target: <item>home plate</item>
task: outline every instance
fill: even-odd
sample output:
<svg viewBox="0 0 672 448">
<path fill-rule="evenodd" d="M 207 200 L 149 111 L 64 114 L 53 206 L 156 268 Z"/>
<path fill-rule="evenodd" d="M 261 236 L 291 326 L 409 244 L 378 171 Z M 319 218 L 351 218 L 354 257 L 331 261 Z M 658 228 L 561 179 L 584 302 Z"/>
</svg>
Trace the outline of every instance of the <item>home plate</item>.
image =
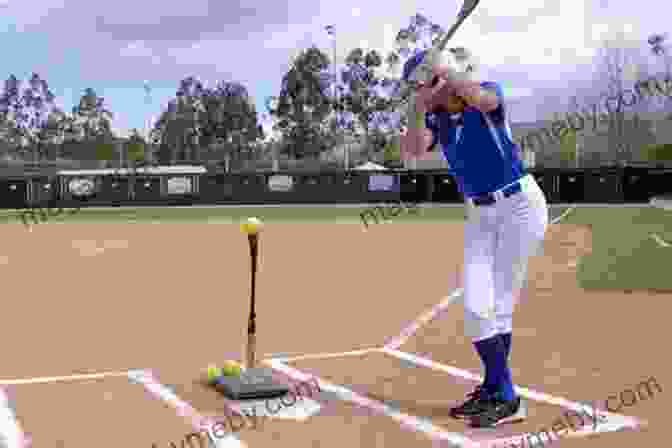
<svg viewBox="0 0 672 448">
<path fill-rule="evenodd" d="M 245 415 L 262 416 L 270 418 L 285 419 L 304 421 L 313 415 L 317 414 L 320 410 L 321 406 L 318 402 L 306 397 L 298 397 L 293 405 L 288 395 L 280 398 L 260 400 L 249 400 L 234 402 L 231 403 L 231 407 L 237 411 Z"/>
</svg>

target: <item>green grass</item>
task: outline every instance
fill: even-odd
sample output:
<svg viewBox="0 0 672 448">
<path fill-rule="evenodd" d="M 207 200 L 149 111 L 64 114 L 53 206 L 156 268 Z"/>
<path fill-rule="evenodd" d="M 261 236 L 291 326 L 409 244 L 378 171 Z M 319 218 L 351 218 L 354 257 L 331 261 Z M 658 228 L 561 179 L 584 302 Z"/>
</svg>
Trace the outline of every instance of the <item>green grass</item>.
<svg viewBox="0 0 672 448">
<path fill-rule="evenodd" d="M 71 215 L 67 213 L 49 220 L 55 222 L 77 222 L 98 223 L 125 222 L 154 222 L 158 221 L 163 223 L 180 222 L 192 222 L 225 221 L 237 222 L 253 215 L 267 222 L 343 222 L 362 223 L 359 214 L 363 212 L 365 208 L 319 207 L 303 207 L 283 208 L 279 207 L 211 208 L 189 207 L 181 208 L 167 208 L 109 209 L 88 208 Z M 419 215 L 414 215 L 403 212 L 392 220 L 395 222 L 413 222 L 455 220 L 464 220 L 464 212 L 462 208 L 429 208 L 421 210 Z M 0 223 L 12 223 L 21 222 L 17 210 L 0 212 Z"/>
<path fill-rule="evenodd" d="M 593 252 L 581 260 L 576 278 L 583 289 L 649 290 L 672 291 L 672 248 L 661 247 L 651 238 L 650 234 L 656 234 L 666 241 L 672 241 L 672 212 L 654 208 L 588 208 L 576 210 L 565 219 L 565 223 L 592 225 Z"/>
</svg>

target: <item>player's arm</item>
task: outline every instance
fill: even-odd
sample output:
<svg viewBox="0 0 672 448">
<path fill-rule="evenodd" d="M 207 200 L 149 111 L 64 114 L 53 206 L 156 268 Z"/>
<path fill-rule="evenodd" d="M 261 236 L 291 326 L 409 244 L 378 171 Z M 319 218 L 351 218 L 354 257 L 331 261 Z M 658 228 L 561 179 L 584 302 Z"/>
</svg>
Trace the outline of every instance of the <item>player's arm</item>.
<svg viewBox="0 0 672 448">
<path fill-rule="evenodd" d="M 402 158 L 406 160 L 424 156 L 435 144 L 435 137 L 433 131 L 426 127 L 426 117 L 427 111 L 425 103 L 425 99 L 422 94 L 412 93 L 409 101 L 407 115 L 408 126 L 405 135 L 400 135 L 400 150 Z"/>
<path fill-rule="evenodd" d="M 472 80 L 468 75 L 460 73 L 449 67 L 445 66 L 441 66 L 436 69 L 436 74 L 440 76 L 449 86 L 455 89 L 456 95 L 464 99 L 467 104 L 483 112 L 491 112 L 499 107 L 500 101 L 496 89 L 489 87 L 482 87 L 481 82 L 476 80 Z"/>
</svg>

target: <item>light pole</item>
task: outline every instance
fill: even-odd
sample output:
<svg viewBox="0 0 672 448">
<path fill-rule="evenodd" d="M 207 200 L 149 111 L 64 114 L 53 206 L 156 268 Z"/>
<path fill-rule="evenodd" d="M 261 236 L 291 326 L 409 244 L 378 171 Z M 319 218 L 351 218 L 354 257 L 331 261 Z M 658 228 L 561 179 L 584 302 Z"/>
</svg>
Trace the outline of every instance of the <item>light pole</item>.
<svg viewBox="0 0 672 448">
<path fill-rule="evenodd" d="M 271 135 L 269 139 L 269 143 L 271 151 L 272 160 L 273 166 L 273 171 L 275 172 L 279 171 L 279 155 L 278 146 L 276 142 L 275 133 L 277 130 L 277 122 L 275 114 L 278 106 L 279 102 L 277 97 L 272 97 L 268 99 L 266 104 L 269 120 L 271 127 Z"/>
<path fill-rule="evenodd" d="M 343 145 L 345 170 L 349 170 L 349 144 L 346 144 L 343 132 L 339 132 L 340 128 L 339 121 L 339 112 L 337 107 L 338 101 L 337 82 L 338 78 L 337 71 L 337 63 L 336 58 L 337 58 L 336 35 L 335 25 L 327 25 L 325 28 L 332 41 L 333 59 L 332 65 L 333 67 L 333 92 L 332 92 L 334 104 L 334 119 L 336 120 L 336 124 L 335 128 L 337 133 L 337 137 L 336 141 L 341 143 Z M 338 137 L 344 137 L 339 139 Z"/>
<path fill-rule="evenodd" d="M 147 162 L 148 156 L 148 151 L 151 152 L 150 147 L 150 135 L 154 120 L 151 114 L 145 121 L 145 138 L 144 157 Z M 151 88 L 148 81 L 146 79 L 143 83 L 143 87 L 145 94 L 145 105 L 148 106 L 148 109 L 151 109 L 152 99 Z"/>
<path fill-rule="evenodd" d="M 325 27 L 325 28 L 332 41 L 333 57 L 332 63 L 333 71 L 333 97 L 335 101 L 336 99 L 337 92 L 336 85 L 337 70 L 336 63 L 336 34 L 335 25 L 329 25 Z"/>
</svg>

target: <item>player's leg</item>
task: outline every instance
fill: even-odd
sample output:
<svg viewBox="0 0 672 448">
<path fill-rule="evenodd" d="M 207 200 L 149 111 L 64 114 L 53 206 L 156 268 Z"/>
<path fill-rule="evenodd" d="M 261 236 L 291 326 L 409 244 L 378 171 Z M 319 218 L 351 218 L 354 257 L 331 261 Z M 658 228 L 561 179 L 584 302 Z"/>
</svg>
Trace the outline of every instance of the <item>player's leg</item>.
<svg viewBox="0 0 672 448">
<path fill-rule="evenodd" d="M 495 309 L 497 329 L 505 344 L 508 358 L 510 355 L 512 339 L 512 320 L 513 312 L 520 298 L 520 294 L 527 278 L 528 265 L 530 256 L 538 252 L 541 247 L 548 224 L 548 208 L 543 192 L 531 176 L 523 182 L 523 192 L 502 204 L 502 212 L 505 218 L 501 221 L 500 234 L 495 254 Z"/>
<path fill-rule="evenodd" d="M 507 359 L 510 355 L 512 336 L 512 315 L 518 301 L 527 276 L 529 257 L 537 252 L 543 242 L 544 235 L 548 224 L 548 213 L 546 201 L 543 193 L 531 176 L 527 181 L 523 182 L 523 192 L 502 204 L 502 212 L 505 218 L 500 228 L 501 236 L 498 240 L 495 256 L 495 309 L 497 329 L 506 347 Z"/>
<path fill-rule="evenodd" d="M 515 392 L 508 361 L 511 347 L 512 333 L 512 316 L 526 278 L 529 257 L 537 252 L 542 243 L 547 225 L 548 216 L 546 202 L 539 187 L 535 183 L 524 188 L 522 193 L 497 204 L 498 210 L 502 219 L 499 228 L 495 253 L 494 295 L 496 331 L 501 344 L 504 349 L 496 364 L 495 370 L 499 405 L 494 407 L 490 415 L 483 415 L 475 422 L 475 426 L 494 426 L 500 423 L 518 420 L 524 417 L 519 413 L 520 401 Z"/>
<path fill-rule="evenodd" d="M 472 392 L 464 403 L 451 409 L 450 414 L 455 418 L 467 418 L 484 411 L 486 406 L 490 403 L 490 397 L 496 385 L 491 352 L 493 348 L 491 338 L 496 332 L 494 313 L 494 277 L 493 267 L 496 244 L 495 236 L 496 220 L 491 207 L 474 208 L 468 205 L 467 212 L 467 219 L 464 230 L 464 256 L 463 279 L 465 316 L 464 320 L 465 334 L 474 341 L 475 348 L 484 366 L 484 382 Z"/>
</svg>

